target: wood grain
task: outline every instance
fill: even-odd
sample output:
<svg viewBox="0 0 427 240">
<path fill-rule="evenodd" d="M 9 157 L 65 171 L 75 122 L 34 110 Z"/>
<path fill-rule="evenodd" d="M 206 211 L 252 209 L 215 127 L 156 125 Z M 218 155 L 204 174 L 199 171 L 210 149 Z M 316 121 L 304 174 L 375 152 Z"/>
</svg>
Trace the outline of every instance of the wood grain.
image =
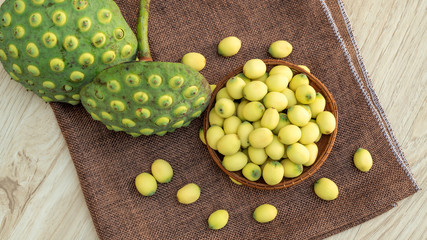
<svg viewBox="0 0 427 240">
<path fill-rule="evenodd" d="M 83 197 L 75 170 L 65 142 L 52 111 L 48 105 L 10 79 L 0 66 L 0 239 L 98 239 Z M 424 190 L 427 186 L 427 116 L 427 69 L 426 19 L 427 1 L 421 0 L 372 0 L 356 1 L 344 0 L 360 48 L 377 94 L 411 167 L 419 186 Z M 427 233 L 427 194 L 423 190 L 398 203 L 398 207 L 365 223 L 333 236 L 327 239 L 426 239 Z"/>
</svg>

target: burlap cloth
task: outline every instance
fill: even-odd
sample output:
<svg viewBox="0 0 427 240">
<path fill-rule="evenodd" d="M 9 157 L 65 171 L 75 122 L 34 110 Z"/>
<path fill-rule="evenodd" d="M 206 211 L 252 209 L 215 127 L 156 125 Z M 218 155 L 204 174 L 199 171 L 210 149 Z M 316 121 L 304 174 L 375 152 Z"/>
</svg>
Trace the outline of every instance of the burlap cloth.
<svg viewBox="0 0 427 240">
<path fill-rule="evenodd" d="M 276 40 L 285 39 L 293 44 L 294 50 L 286 60 L 294 63 L 307 65 L 332 93 L 337 103 L 339 112 L 338 134 L 332 151 L 325 163 L 315 175 L 304 182 L 285 190 L 264 191 L 236 185 L 215 165 L 198 136 L 202 119 L 197 119 L 189 126 L 162 137 L 155 136 L 134 138 L 125 134 L 107 130 L 100 122 L 92 120 L 82 107 L 63 104 L 51 104 L 71 153 L 92 218 L 100 238 L 105 239 L 290 239 L 323 238 L 344 230 L 368 220 L 392 208 L 396 202 L 416 192 L 418 188 L 375 95 L 354 41 L 349 23 L 341 2 L 336 0 L 244 1 L 220 0 L 175 1 L 169 0 L 152 0 L 150 9 L 149 36 L 153 58 L 158 61 L 178 62 L 185 53 L 192 51 L 203 53 L 207 60 L 206 68 L 201 72 L 212 84 L 251 58 L 270 58 L 267 52 L 269 44 Z M 150 164 L 157 158 L 162 158 L 170 162 L 174 170 L 173 181 L 168 184 L 159 184 L 156 194 L 151 197 L 143 197 L 135 190 L 134 179 L 139 173 L 150 170 Z M 338 184 L 340 192 L 338 199 L 327 202 L 316 197 L 313 191 L 313 182 L 320 177 L 328 177 Z M 202 189 L 201 198 L 192 205 L 181 205 L 176 199 L 176 190 L 190 182 L 196 182 Z M 242 48 L 238 54 L 230 58 L 221 57 L 216 53 L 218 41 L 232 34 L 242 39 Z M 353 166 L 352 157 L 358 147 L 368 148 L 374 159 L 374 166 L 369 173 L 361 173 Z M 278 218 L 267 224 L 258 224 L 252 217 L 253 209 L 264 203 L 274 204 L 278 210 Z M 218 231 L 209 230 L 207 223 L 208 215 L 218 209 L 227 209 L 230 215 L 228 226 Z M 117 0 L 118 5 L 132 28 L 136 27 L 139 5 L 138 0 Z"/>
</svg>

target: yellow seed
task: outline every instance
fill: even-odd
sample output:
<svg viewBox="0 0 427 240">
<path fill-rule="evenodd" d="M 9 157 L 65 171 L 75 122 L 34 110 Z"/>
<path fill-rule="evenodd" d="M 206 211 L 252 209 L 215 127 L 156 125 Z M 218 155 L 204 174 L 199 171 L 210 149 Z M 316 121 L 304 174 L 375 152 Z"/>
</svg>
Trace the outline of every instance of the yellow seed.
<svg viewBox="0 0 427 240">
<path fill-rule="evenodd" d="M 173 170 L 170 164 L 166 161 L 162 159 L 157 159 L 152 163 L 151 167 L 151 171 L 155 179 L 160 183 L 168 183 L 172 180 L 173 174 Z"/>
<path fill-rule="evenodd" d="M 106 37 L 104 33 L 100 32 L 99 32 L 94 35 L 93 36 L 91 40 L 93 45 L 98 48 L 99 48 L 105 45 L 106 41 Z"/>
<path fill-rule="evenodd" d="M 8 49 L 9 55 L 14 58 L 18 58 L 19 57 L 19 53 L 17 47 L 13 44 L 9 44 Z"/>
<path fill-rule="evenodd" d="M 319 178 L 314 184 L 314 190 L 316 195 L 320 198 L 328 201 L 336 199 L 338 197 L 339 191 L 337 185 L 331 180 L 327 178 Z"/>
<path fill-rule="evenodd" d="M 216 211 L 211 214 L 210 215 L 208 219 L 208 224 L 210 229 L 217 230 L 223 228 L 228 223 L 229 215 L 227 211 L 222 209 Z"/>
<path fill-rule="evenodd" d="M 27 68 L 28 72 L 33 76 L 36 77 L 40 75 L 40 71 L 36 66 L 32 65 L 28 65 Z"/>
<path fill-rule="evenodd" d="M 324 112 L 319 113 L 316 118 L 316 122 L 318 125 L 321 133 L 324 134 L 330 134 L 335 130 L 336 126 L 336 121 L 335 117 L 331 112 L 327 111 L 322 111 Z"/>
<path fill-rule="evenodd" d="M 264 181 L 269 185 L 274 185 L 278 184 L 283 180 L 284 174 L 284 169 L 282 164 L 278 161 L 269 161 L 264 167 L 262 171 L 262 176 Z"/>
<path fill-rule="evenodd" d="M 150 86 L 154 88 L 155 88 L 159 87 L 162 83 L 162 78 L 161 76 L 156 74 L 153 74 L 149 76 L 147 80 Z"/>
<path fill-rule="evenodd" d="M 270 129 L 264 128 L 256 128 L 258 129 L 254 129 L 249 135 L 249 141 L 250 145 L 256 148 L 263 148 L 269 145 L 273 140 L 273 134 Z"/>
<path fill-rule="evenodd" d="M 364 172 L 368 172 L 371 168 L 373 164 L 373 162 L 371 154 L 367 150 L 362 148 L 358 148 L 354 155 L 353 160 L 356 167 L 357 168 L 361 171 Z"/>
<path fill-rule="evenodd" d="M 151 174 L 147 173 L 140 173 L 135 179 L 135 184 L 138 191 L 140 193 L 144 196 L 151 196 L 156 193 L 157 187 L 157 183 L 155 179 Z"/>
<path fill-rule="evenodd" d="M 170 120 L 168 117 L 161 117 L 159 118 L 155 121 L 155 123 L 156 125 L 162 127 L 164 127 L 169 124 Z"/>
<path fill-rule="evenodd" d="M 218 142 L 225 134 L 222 128 L 218 126 L 214 125 L 210 127 L 209 128 L 206 133 L 206 139 L 207 143 L 212 149 L 217 150 L 217 144 Z"/>
<path fill-rule="evenodd" d="M 274 42 L 270 45 L 269 50 L 270 55 L 274 58 L 284 58 L 291 54 L 293 48 L 291 44 L 288 42 L 283 40 L 279 40 L 279 41 Z"/>
<path fill-rule="evenodd" d="M 309 152 L 309 161 L 306 162 L 302 165 L 306 166 L 310 166 L 313 165 L 317 158 L 318 152 L 318 148 L 316 144 L 315 143 L 312 143 L 304 145 L 308 150 Z"/>
<path fill-rule="evenodd" d="M 288 66 L 282 65 L 277 65 L 270 70 L 269 75 L 280 74 L 286 75 L 285 76 L 289 79 L 287 80 L 291 80 L 293 76 L 293 72 L 292 71 Z"/>
<path fill-rule="evenodd" d="M 85 53 L 81 54 L 78 60 L 79 64 L 83 66 L 88 66 L 93 64 L 95 60 L 94 56 L 90 53 Z"/>
<path fill-rule="evenodd" d="M 182 63 L 191 67 L 197 71 L 201 71 L 205 66 L 206 64 L 206 60 L 204 56 L 202 54 L 194 52 L 191 52 L 184 55 L 181 61 Z"/>
<path fill-rule="evenodd" d="M 102 10 L 98 11 L 97 17 L 99 22 L 103 24 L 106 24 L 110 22 L 112 18 L 112 14 L 111 11 L 110 11 L 106 9 L 100 9 Z"/>
<path fill-rule="evenodd" d="M 124 46 L 123 46 L 121 50 L 121 57 L 123 58 L 127 58 L 131 56 L 132 52 L 132 46 L 128 44 Z"/>
<path fill-rule="evenodd" d="M 227 134 L 220 138 L 217 142 L 217 146 L 218 150 L 221 154 L 225 156 L 228 155 L 232 155 L 236 153 L 240 150 L 240 146 L 241 146 L 240 140 L 236 134 Z M 208 138 L 208 142 L 209 144 L 209 140 Z"/>
<path fill-rule="evenodd" d="M 189 183 L 181 188 L 177 191 L 177 199 L 180 203 L 185 204 L 189 204 L 193 203 L 199 199 L 201 193 L 201 189 L 200 188 L 197 184 L 193 183 Z"/>
<path fill-rule="evenodd" d="M 20 39 L 25 35 L 25 29 L 21 26 L 16 26 L 14 29 L 14 34 L 15 38 Z"/>
<path fill-rule="evenodd" d="M 56 86 L 53 82 L 49 81 L 44 81 L 42 84 L 42 86 L 46 88 L 47 89 L 54 89 Z"/>
<path fill-rule="evenodd" d="M 79 82 L 83 80 L 84 78 L 84 73 L 77 71 L 73 71 L 70 75 L 70 80 L 74 82 Z"/>
<path fill-rule="evenodd" d="M 0 49 L 0 58 L 4 61 L 8 60 L 7 59 L 7 56 L 5 52 L 3 51 L 5 50 Z"/>
<path fill-rule="evenodd" d="M 259 206 L 258 206 L 253 213 L 253 217 L 256 221 L 260 223 L 264 223 L 269 222 L 275 219 L 277 215 L 277 208 L 272 205 L 268 204 L 264 204 Z"/>
<path fill-rule="evenodd" d="M 307 163 L 310 159 L 310 153 L 308 149 L 303 145 L 299 143 L 295 143 L 290 145 L 289 145 L 286 150 L 286 153 L 289 159 L 290 160 L 295 163 L 298 164 L 302 164 Z"/>
<path fill-rule="evenodd" d="M 34 43 L 30 42 L 31 43 L 28 43 L 26 47 L 26 51 L 29 56 L 34 58 L 39 56 L 39 52 L 38 48 Z"/>
<path fill-rule="evenodd" d="M 223 161 L 222 159 L 222 164 L 226 170 L 227 169 L 229 171 L 238 171 L 243 169 L 247 163 L 248 162 L 248 158 L 247 155 L 242 152 L 236 152 L 235 154 L 229 155 L 224 156 Z"/>
<path fill-rule="evenodd" d="M 248 149 L 248 154 L 250 161 L 254 163 L 254 164 L 261 165 L 265 163 L 268 157 L 268 156 L 266 153 L 264 148 L 255 148 L 251 146 L 249 146 Z"/>
<path fill-rule="evenodd" d="M 140 132 L 144 135 L 150 135 L 155 131 L 153 129 L 147 128 L 143 128 L 145 129 L 141 129 Z"/>
<path fill-rule="evenodd" d="M 234 55 L 237 54 L 241 47 L 241 40 L 234 36 L 230 36 L 223 39 L 222 39 L 218 45 L 218 53 L 223 56 L 225 57 L 229 57 Z"/>
<path fill-rule="evenodd" d="M 302 164 L 296 164 L 289 160 L 289 159 L 285 159 L 281 161 L 281 163 L 284 169 L 284 177 L 289 178 L 293 178 L 297 177 L 302 174 L 303 170 L 303 168 Z"/>
<path fill-rule="evenodd" d="M 20 0 L 16 0 L 18 1 L 15 1 L 14 5 L 14 9 L 16 13 L 21 14 L 25 11 L 26 6 L 24 1 Z"/>
<path fill-rule="evenodd" d="M 101 116 L 103 119 L 110 120 L 110 121 L 114 119 L 113 118 L 112 115 L 106 112 L 101 112 Z"/>
<path fill-rule="evenodd" d="M 134 127 L 136 124 L 133 120 L 125 118 L 123 119 L 122 120 L 122 124 L 127 127 L 130 128 Z"/>
</svg>

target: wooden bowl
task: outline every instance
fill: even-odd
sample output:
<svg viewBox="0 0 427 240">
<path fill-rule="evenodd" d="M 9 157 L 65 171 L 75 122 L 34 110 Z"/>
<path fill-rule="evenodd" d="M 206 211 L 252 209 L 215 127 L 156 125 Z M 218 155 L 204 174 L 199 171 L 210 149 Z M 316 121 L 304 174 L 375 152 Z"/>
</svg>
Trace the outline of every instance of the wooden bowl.
<svg viewBox="0 0 427 240">
<path fill-rule="evenodd" d="M 241 171 L 233 172 L 227 170 L 223 167 L 222 162 L 223 155 L 213 149 L 207 144 L 208 150 L 212 158 L 219 168 L 232 178 L 246 186 L 253 187 L 259 189 L 270 190 L 288 188 L 301 182 L 313 175 L 321 166 L 327 158 L 333 147 L 337 132 L 337 128 L 329 135 L 322 135 L 320 141 L 316 143 L 318 147 L 318 156 L 314 164 L 308 167 L 304 167 L 303 173 L 295 178 L 284 178 L 278 185 L 269 185 L 264 182 L 261 177 L 258 181 L 254 182 L 248 180 L 242 175 Z M 267 59 L 262 61 L 266 62 L 268 72 L 273 67 L 277 65 L 283 65 L 287 66 L 293 70 L 294 74 L 301 73 L 306 74 L 310 81 L 310 84 L 315 90 L 323 95 L 326 101 L 325 110 L 330 111 L 335 117 L 338 128 L 338 115 L 336 103 L 331 94 L 325 86 L 313 75 L 298 66 L 282 60 L 271 59 Z M 209 113 L 214 106 L 216 101 L 216 95 L 220 89 L 222 89 L 230 78 L 244 71 L 242 66 L 229 73 L 218 83 L 213 93 L 209 104 L 206 111 L 203 123 L 203 127 L 205 138 L 206 140 L 206 133 L 209 127 Z"/>
</svg>

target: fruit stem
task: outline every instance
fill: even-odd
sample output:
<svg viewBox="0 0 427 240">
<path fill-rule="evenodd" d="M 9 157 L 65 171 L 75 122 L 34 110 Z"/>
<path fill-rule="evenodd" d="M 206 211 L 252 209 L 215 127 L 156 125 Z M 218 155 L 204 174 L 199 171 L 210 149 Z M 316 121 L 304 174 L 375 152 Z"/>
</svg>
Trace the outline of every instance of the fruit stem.
<svg viewBox="0 0 427 240">
<path fill-rule="evenodd" d="M 138 21 L 137 28 L 138 48 L 138 52 L 139 60 L 142 61 L 153 61 L 151 55 L 149 47 L 148 38 L 148 26 L 149 8 L 150 0 L 140 0 L 140 7 Z"/>
</svg>

